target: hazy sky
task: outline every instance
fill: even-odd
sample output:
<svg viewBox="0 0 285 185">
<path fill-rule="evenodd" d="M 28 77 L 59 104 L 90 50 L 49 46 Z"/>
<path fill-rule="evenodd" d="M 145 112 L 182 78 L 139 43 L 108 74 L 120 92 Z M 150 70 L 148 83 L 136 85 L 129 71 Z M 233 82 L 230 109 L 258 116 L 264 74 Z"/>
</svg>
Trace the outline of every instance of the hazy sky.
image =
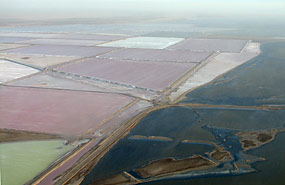
<svg viewBox="0 0 285 185">
<path fill-rule="evenodd" d="M 122 15 L 123 16 L 130 15 L 128 16 L 138 15 L 159 14 L 173 16 L 197 16 L 205 15 L 234 16 L 238 15 L 247 16 L 258 16 L 262 15 L 271 16 L 285 16 L 285 0 L 0 0 L 0 14 L 1 18 L 9 17 L 30 18 L 28 17 L 39 18 L 54 18 L 91 17 L 118 16 Z"/>
</svg>

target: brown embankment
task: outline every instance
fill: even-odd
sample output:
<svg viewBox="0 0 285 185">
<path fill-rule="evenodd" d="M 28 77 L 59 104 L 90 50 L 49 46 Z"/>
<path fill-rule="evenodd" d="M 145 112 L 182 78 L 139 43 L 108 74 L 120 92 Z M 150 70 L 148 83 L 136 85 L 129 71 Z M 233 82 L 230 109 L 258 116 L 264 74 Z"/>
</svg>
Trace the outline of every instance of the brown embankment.
<svg viewBox="0 0 285 185">
<path fill-rule="evenodd" d="M 109 178 L 104 179 L 96 181 L 93 183 L 91 184 L 94 185 L 118 185 L 129 184 L 134 183 L 133 181 L 126 177 L 122 174 L 117 174 L 119 175 L 115 175 Z"/>
<path fill-rule="evenodd" d="M 274 140 L 276 134 L 282 130 L 278 130 L 274 129 L 273 130 L 265 131 L 259 131 L 241 132 L 236 135 L 240 138 L 240 139 L 242 146 L 245 151 L 255 148 L 259 147 Z"/>
<path fill-rule="evenodd" d="M 148 164 L 147 165 L 137 169 L 134 171 L 137 173 L 143 178 L 147 178 L 161 176 L 190 171 L 194 170 L 198 170 L 210 168 L 217 165 L 217 164 L 212 161 L 201 156 L 193 156 L 191 157 L 177 160 L 172 158 L 167 158 L 155 161 Z"/>
<path fill-rule="evenodd" d="M 216 151 L 212 152 L 210 156 L 215 159 L 219 161 L 228 161 L 232 160 L 232 158 L 231 154 L 227 151 L 221 150 L 223 151 L 219 150 L 214 150 Z"/>
<path fill-rule="evenodd" d="M 3 142 L 23 141 L 30 140 L 36 140 L 53 139 L 58 139 L 62 137 L 55 135 L 45 134 L 33 132 L 20 131 L 4 129 L 0 129 L 0 143 Z"/>
<path fill-rule="evenodd" d="M 138 135 L 134 135 L 128 138 L 133 139 L 139 139 L 148 140 L 152 140 L 167 141 L 173 141 L 173 139 L 167 137 L 159 136 L 144 136 Z"/>
</svg>

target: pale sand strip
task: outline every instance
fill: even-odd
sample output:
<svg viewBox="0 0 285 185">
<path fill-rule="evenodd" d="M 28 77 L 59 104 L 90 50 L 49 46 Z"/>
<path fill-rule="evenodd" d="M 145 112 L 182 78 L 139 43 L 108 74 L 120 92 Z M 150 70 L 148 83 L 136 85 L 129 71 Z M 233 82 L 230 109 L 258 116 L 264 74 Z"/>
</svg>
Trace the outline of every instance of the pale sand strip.
<svg viewBox="0 0 285 185">
<path fill-rule="evenodd" d="M 246 62 L 255 57 L 259 55 L 261 52 L 259 43 L 255 43 L 249 42 L 241 52 L 242 53 L 221 53 L 214 57 L 209 58 L 205 65 L 199 69 L 179 87 L 178 87 L 176 91 L 172 92 L 169 96 L 170 101 L 172 102 L 179 101 L 186 92 L 189 92 L 199 87 L 212 81 L 219 76 Z"/>
<path fill-rule="evenodd" d="M 25 64 L 43 68 L 55 65 L 60 64 L 74 60 L 79 58 L 81 57 L 62 56 L 50 56 L 38 54 L 20 54 L 4 53 L 0 53 L 0 57 L 3 58 L 10 60 L 17 61 L 17 62 Z"/>
<path fill-rule="evenodd" d="M 4 83 L 15 79 L 23 77 L 29 75 L 39 72 L 39 70 L 22 65 L 14 63 L 5 60 L 1 60 L 0 58 L 0 83 Z"/>
<path fill-rule="evenodd" d="M 0 51 L 5 50 L 17 48 L 22 47 L 28 46 L 29 45 L 21 44 L 0 44 Z"/>
</svg>

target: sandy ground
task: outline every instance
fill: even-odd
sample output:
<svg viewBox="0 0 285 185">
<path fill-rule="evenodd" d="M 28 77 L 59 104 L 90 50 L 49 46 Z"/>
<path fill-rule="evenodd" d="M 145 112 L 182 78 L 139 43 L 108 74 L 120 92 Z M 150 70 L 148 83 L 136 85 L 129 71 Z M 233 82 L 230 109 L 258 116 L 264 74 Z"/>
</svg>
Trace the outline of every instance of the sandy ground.
<svg viewBox="0 0 285 185">
<path fill-rule="evenodd" d="M 54 38 L 62 35 L 63 34 L 59 34 L 55 33 L 57 34 L 51 33 L 48 34 L 44 33 L 31 33 L 25 32 L 27 33 L 23 32 L 0 32 L 0 36 L 11 37 L 23 37 L 38 38 Z"/>
<path fill-rule="evenodd" d="M 164 49 L 175 44 L 184 40 L 183 38 L 175 38 L 157 37 L 137 37 L 133 38 L 130 38 L 123 40 L 116 41 L 104 44 L 103 44 L 100 46 L 113 47 L 134 48 L 159 49 Z"/>
<path fill-rule="evenodd" d="M 24 64 L 35 66 L 43 68 L 59 64 L 71 61 L 78 58 L 78 57 L 59 56 L 50 56 L 31 54 L 20 54 L 2 53 L 0 56 L 2 58 L 4 58 L 12 60 L 23 63 Z"/>
<path fill-rule="evenodd" d="M 63 78 L 56 76 L 52 74 L 45 73 L 41 73 L 39 74 L 30 76 L 30 77 L 25 78 L 17 80 L 10 82 L 7 83 L 8 85 L 19 86 L 33 87 L 42 88 L 64 89 L 68 90 L 87 91 L 97 91 L 104 92 L 104 89 L 96 87 L 96 86 L 85 83 L 80 82 L 66 78 Z"/>
<path fill-rule="evenodd" d="M 29 75 L 39 72 L 39 70 L 22 65 L 14 63 L 5 60 L 1 60 L 0 58 L 0 83 L 4 83 L 15 79 L 23 77 Z"/>
<path fill-rule="evenodd" d="M 1 50 L 12 49 L 26 46 L 28 45 L 20 44 L 0 44 L 0 52 Z"/>
<path fill-rule="evenodd" d="M 112 185 L 121 185 L 130 184 L 134 183 L 133 184 L 136 182 L 132 182 L 129 178 L 125 177 L 124 174 L 119 174 L 117 175 L 116 175 L 110 178 L 106 179 L 103 179 L 95 182 L 91 185 L 107 185 L 105 184 Z"/>
<path fill-rule="evenodd" d="M 273 129 L 274 130 L 261 131 L 257 132 L 255 131 L 245 132 L 241 132 L 236 135 L 239 137 L 242 144 L 243 149 L 246 151 L 252 149 L 257 148 L 261 146 L 274 140 L 275 137 L 278 132 L 281 132 L 285 130 L 283 128 L 283 130 L 281 129 L 280 131 Z"/>
<path fill-rule="evenodd" d="M 197 170 L 210 168 L 216 165 L 214 162 L 201 156 L 194 156 L 184 159 L 174 160 L 176 159 L 170 158 L 163 159 L 156 161 L 152 162 L 145 166 L 137 169 L 134 171 L 137 173 L 143 178 L 147 178 L 159 176 L 168 175 L 173 173 L 190 171 L 193 170 Z"/>
<path fill-rule="evenodd" d="M 13 130 L 1 129 L 0 127 L 0 143 L 3 142 L 21 141 L 34 140 L 41 140 L 54 139 L 58 139 L 62 137 L 55 135 L 42 134 L 40 133 L 29 132 L 19 131 Z"/>
<path fill-rule="evenodd" d="M 65 45 L 67 46 L 59 45 L 33 45 L 26 47 L 22 48 L 18 48 L 10 49 L 6 51 L 2 51 L 2 53 L 21 54 L 34 54 L 50 56 L 59 56 L 78 57 L 87 57 L 94 56 L 115 50 L 116 48 L 99 47 L 95 46 L 92 47 L 88 46 L 83 46 Z"/>
<path fill-rule="evenodd" d="M 69 45 L 86 46 L 93 46 L 104 43 L 105 41 L 87 40 L 80 40 L 62 39 L 34 39 L 32 40 L 21 41 L 17 43 L 33 44 L 37 44 L 42 45 L 40 44 L 55 45 Z"/>
</svg>

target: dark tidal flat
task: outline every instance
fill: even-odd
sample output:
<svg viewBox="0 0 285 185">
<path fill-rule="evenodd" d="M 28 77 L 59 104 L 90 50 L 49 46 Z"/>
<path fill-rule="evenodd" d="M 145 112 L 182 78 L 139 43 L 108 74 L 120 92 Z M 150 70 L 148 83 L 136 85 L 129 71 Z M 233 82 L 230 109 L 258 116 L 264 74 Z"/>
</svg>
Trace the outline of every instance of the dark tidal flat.
<svg viewBox="0 0 285 185">
<path fill-rule="evenodd" d="M 144 179 L 134 172 L 140 168 L 154 161 L 170 158 L 178 160 L 197 155 L 209 158 L 208 153 L 215 150 L 215 145 L 229 152 L 231 156 L 230 160 L 221 162 L 217 167 L 209 170 L 202 171 L 201 175 L 195 175 L 195 172 L 184 176 L 170 176 L 163 179 L 147 179 L 149 184 L 191 184 L 200 185 L 204 184 L 259 185 L 271 184 L 280 185 L 285 184 L 284 171 L 285 162 L 284 155 L 285 133 L 280 131 L 284 129 L 285 111 L 283 107 L 285 99 L 284 71 L 285 67 L 285 56 L 282 52 L 285 48 L 285 43 L 264 43 L 262 47 L 262 54 L 211 83 L 188 94 L 180 103 L 193 103 L 217 105 L 238 105 L 234 107 L 206 107 L 174 106 L 154 111 L 144 117 L 130 133 L 116 144 L 99 162 L 81 184 L 85 185 L 120 174 L 125 171 L 138 179 Z M 272 141 L 263 143 L 258 147 L 247 151 L 243 149 L 239 133 L 260 133 L 273 130 L 277 132 L 276 136 Z M 158 140 L 136 139 L 129 139 L 136 135 L 148 137 L 155 136 L 170 138 L 169 142 L 163 142 Z M 272 109 L 264 110 L 253 108 L 262 104 L 281 108 L 277 110 Z M 247 108 L 238 106 L 253 106 Z M 239 171 L 233 167 L 238 166 Z"/>
</svg>

